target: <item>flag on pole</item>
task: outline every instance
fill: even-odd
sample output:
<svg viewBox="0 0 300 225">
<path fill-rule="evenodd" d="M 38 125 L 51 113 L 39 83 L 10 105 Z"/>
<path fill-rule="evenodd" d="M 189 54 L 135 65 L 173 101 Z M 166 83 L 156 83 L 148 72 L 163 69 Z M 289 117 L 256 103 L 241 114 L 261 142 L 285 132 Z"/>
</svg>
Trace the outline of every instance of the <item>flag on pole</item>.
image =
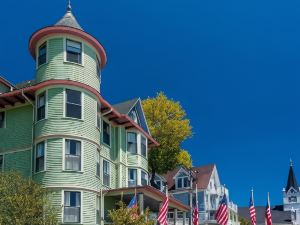
<svg viewBox="0 0 300 225">
<path fill-rule="evenodd" d="M 265 219 L 265 224 L 268 225 L 272 225 L 272 219 L 271 212 L 270 201 L 269 192 L 268 195 L 268 199 L 266 208 Z"/>
<path fill-rule="evenodd" d="M 228 221 L 228 206 L 226 194 L 224 192 L 224 194 L 219 204 L 219 206 L 215 216 L 216 219 L 218 224 L 223 225 L 227 225 Z"/>
<path fill-rule="evenodd" d="M 249 209 L 250 217 L 252 225 L 256 225 L 256 212 L 254 204 L 253 190 L 252 189 L 251 194 L 249 205 Z"/>
<path fill-rule="evenodd" d="M 132 208 L 137 207 L 137 198 L 136 193 L 133 198 L 131 200 L 127 208 Z"/>
<path fill-rule="evenodd" d="M 196 199 L 195 206 L 193 212 L 193 225 L 198 225 L 199 217 L 198 204 L 198 200 L 197 187 L 197 183 L 196 185 L 196 191 L 195 189 L 196 193 Z"/>
<path fill-rule="evenodd" d="M 167 196 L 163 203 L 163 204 L 159 212 L 158 217 L 158 222 L 162 225 L 167 225 L 167 221 L 168 207 L 169 200 L 168 196 Z"/>
</svg>

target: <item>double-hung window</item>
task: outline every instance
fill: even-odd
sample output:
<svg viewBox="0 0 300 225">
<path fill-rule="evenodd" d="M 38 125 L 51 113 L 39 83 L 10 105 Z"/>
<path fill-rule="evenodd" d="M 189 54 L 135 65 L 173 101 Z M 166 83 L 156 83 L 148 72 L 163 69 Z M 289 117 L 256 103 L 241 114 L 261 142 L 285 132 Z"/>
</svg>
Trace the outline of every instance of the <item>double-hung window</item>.
<svg viewBox="0 0 300 225">
<path fill-rule="evenodd" d="M 0 128 L 5 128 L 5 112 L 0 112 Z"/>
<path fill-rule="evenodd" d="M 38 53 L 38 66 L 39 66 L 46 63 L 47 59 L 47 42 L 43 43 L 39 48 Z"/>
<path fill-rule="evenodd" d="M 96 174 L 99 178 L 100 176 L 100 168 L 101 170 L 100 165 L 100 151 L 101 150 L 97 149 L 96 154 Z"/>
<path fill-rule="evenodd" d="M 44 171 L 45 169 L 45 142 L 43 142 L 45 141 L 41 142 L 36 145 L 35 156 L 35 172 L 37 172 Z"/>
<path fill-rule="evenodd" d="M 142 186 L 148 185 L 148 175 L 145 171 L 141 171 L 141 182 Z"/>
<path fill-rule="evenodd" d="M 128 169 L 128 187 L 133 187 L 137 186 L 137 169 Z"/>
<path fill-rule="evenodd" d="M 107 122 L 103 121 L 103 142 L 109 146 L 110 146 L 110 126 Z"/>
<path fill-rule="evenodd" d="M 128 132 L 127 135 L 127 151 L 134 154 L 137 154 L 137 134 L 133 132 Z"/>
<path fill-rule="evenodd" d="M 37 121 L 44 119 L 45 119 L 46 103 L 46 96 L 45 92 L 44 92 L 39 95 L 38 94 L 37 103 Z"/>
<path fill-rule="evenodd" d="M 65 142 L 65 170 L 77 171 L 81 171 L 81 142 L 76 140 L 70 140 L 66 139 Z"/>
<path fill-rule="evenodd" d="M 4 168 L 4 156 L 2 155 L 0 155 L 0 172 L 2 172 Z"/>
<path fill-rule="evenodd" d="M 147 157 L 147 139 L 143 136 L 141 136 L 141 152 L 142 156 Z"/>
<path fill-rule="evenodd" d="M 82 64 L 82 44 L 80 42 L 74 41 L 67 39 L 66 42 L 66 59 L 68 62 L 79 63 L 77 64 Z"/>
<path fill-rule="evenodd" d="M 101 72 L 100 65 L 100 61 L 97 55 L 96 58 L 96 65 L 97 63 L 96 68 L 97 74 L 99 77 Z"/>
<path fill-rule="evenodd" d="M 81 219 L 81 194 L 82 193 L 78 192 L 65 191 L 64 194 L 64 218 L 63 216 L 64 223 L 80 223 Z"/>
<path fill-rule="evenodd" d="M 104 160 L 103 161 L 103 184 L 108 187 L 110 186 L 110 165 L 108 161 Z"/>
<path fill-rule="evenodd" d="M 80 119 L 82 118 L 82 95 L 80 91 L 70 90 L 71 89 L 66 89 L 66 117 L 70 117 Z"/>
</svg>

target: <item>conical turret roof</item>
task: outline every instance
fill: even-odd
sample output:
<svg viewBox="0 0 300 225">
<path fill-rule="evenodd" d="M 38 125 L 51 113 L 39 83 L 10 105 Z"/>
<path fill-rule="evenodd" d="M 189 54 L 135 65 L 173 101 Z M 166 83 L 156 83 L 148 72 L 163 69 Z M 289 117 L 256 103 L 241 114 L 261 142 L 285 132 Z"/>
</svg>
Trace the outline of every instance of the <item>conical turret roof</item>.
<svg viewBox="0 0 300 225">
<path fill-rule="evenodd" d="M 292 160 L 291 163 L 289 171 L 288 179 L 286 189 L 285 189 L 287 193 L 292 187 L 298 192 L 299 191 L 299 187 L 297 182 L 295 174 L 294 175 Z"/>
<path fill-rule="evenodd" d="M 83 30 L 83 28 L 81 27 L 76 19 L 73 14 L 71 10 L 71 5 L 69 0 L 67 7 L 67 11 L 66 14 L 53 26 L 62 26 L 75 28 L 81 30 Z"/>
</svg>

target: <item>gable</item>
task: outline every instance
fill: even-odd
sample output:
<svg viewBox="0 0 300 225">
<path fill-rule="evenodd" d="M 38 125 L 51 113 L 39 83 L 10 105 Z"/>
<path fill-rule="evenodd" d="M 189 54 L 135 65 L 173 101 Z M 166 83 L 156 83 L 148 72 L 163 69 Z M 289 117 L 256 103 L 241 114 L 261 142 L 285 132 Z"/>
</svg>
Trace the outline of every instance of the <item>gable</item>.
<svg viewBox="0 0 300 225">
<path fill-rule="evenodd" d="M 185 170 L 182 166 L 178 171 L 173 178 L 174 179 L 175 179 L 179 177 L 184 177 L 189 176 L 189 174 L 187 170 Z"/>
</svg>

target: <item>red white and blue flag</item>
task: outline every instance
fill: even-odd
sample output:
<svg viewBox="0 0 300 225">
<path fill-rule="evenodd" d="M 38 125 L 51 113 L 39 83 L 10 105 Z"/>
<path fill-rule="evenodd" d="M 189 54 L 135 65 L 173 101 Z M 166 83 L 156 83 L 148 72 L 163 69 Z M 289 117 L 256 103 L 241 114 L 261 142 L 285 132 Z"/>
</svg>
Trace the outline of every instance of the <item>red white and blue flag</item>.
<svg viewBox="0 0 300 225">
<path fill-rule="evenodd" d="M 249 207 L 249 209 L 250 217 L 252 225 L 256 225 L 256 212 L 254 204 L 253 191 L 250 198 Z"/>
<path fill-rule="evenodd" d="M 265 217 L 265 224 L 268 225 L 272 225 L 272 220 L 271 211 L 270 202 L 269 193 L 268 195 L 268 199 L 266 208 Z"/>
<path fill-rule="evenodd" d="M 168 196 L 167 196 L 163 203 L 163 204 L 158 215 L 158 219 L 157 219 L 160 224 L 163 225 L 167 225 L 167 218 L 168 210 L 169 200 Z"/>
<path fill-rule="evenodd" d="M 137 195 L 135 194 L 133 198 L 131 200 L 127 208 L 132 208 L 137 207 Z"/>
<path fill-rule="evenodd" d="M 219 206 L 215 216 L 215 218 L 218 224 L 223 225 L 227 225 L 229 216 L 228 215 L 228 206 L 226 194 L 224 192 L 224 194 L 219 204 Z"/>
<path fill-rule="evenodd" d="M 193 225 L 198 225 L 199 217 L 198 205 L 198 201 L 196 200 L 195 206 L 193 212 Z"/>
</svg>

